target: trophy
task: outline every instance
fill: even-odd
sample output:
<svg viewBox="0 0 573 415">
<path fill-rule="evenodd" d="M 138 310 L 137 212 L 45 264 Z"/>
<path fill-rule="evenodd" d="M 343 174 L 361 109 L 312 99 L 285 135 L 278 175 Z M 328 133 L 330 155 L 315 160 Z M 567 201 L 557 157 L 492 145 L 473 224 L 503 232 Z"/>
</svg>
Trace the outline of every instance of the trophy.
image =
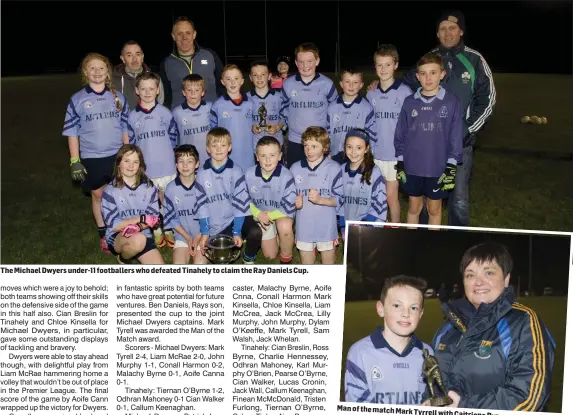
<svg viewBox="0 0 573 415">
<path fill-rule="evenodd" d="M 257 123 L 257 127 L 261 132 L 265 131 L 268 131 L 269 126 L 268 126 L 266 118 L 267 118 L 267 111 L 264 103 L 262 103 L 258 111 L 259 118 L 260 120 L 258 124 Z"/>
<path fill-rule="evenodd" d="M 452 404 L 453 402 L 446 393 L 439 368 L 437 359 L 433 356 L 429 354 L 428 349 L 424 349 L 423 352 L 424 357 L 423 366 L 423 375 L 426 380 L 429 387 L 430 397 L 430 405 L 440 407 Z M 438 389 L 442 392 L 443 396 L 436 396 L 434 389 L 434 383 L 436 383 Z"/>
<path fill-rule="evenodd" d="M 228 264 L 237 260 L 241 252 L 240 248 L 236 247 L 233 237 L 222 234 L 218 234 L 208 239 L 204 255 L 208 259 L 213 263 L 218 264 Z"/>
</svg>

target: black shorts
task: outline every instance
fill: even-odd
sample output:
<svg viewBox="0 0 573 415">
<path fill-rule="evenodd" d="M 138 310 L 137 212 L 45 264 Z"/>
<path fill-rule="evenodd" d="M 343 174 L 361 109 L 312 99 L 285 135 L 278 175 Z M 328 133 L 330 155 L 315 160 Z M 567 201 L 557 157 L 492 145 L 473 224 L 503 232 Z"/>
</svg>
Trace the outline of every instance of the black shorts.
<svg viewBox="0 0 573 415">
<path fill-rule="evenodd" d="M 81 162 L 87 171 L 87 177 L 82 183 L 82 187 L 84 191 L 89 192 L 93 190 L 96 190 L 111 182 L 112 178 L 114 164 L 116 159 L 116 155 L 100 158 L 90 158 L 82 159 Z"/>
<path fill-rule="evenodd" d="M 146 240 L 146 244 L 143 250 L 130 259 L 132 259 L 136 260 L 143 255 L 148 252 L 154 249 L 158 249 L 153 238 L 147 237 Z M 113 243 L 108 243 L 108 249 L 110 250 L 111 254 L 115 256 L 120 255 L 115 251 Z M 117 233 L 113 234 L 111 239 L 115 242 L 115 239 L 119 233 L 118 231 Z M 123 257 L 121 258 L 125 260 Z"/>
<path fill-rule="evenodd" d="M 407 179 L 406 183 L 402 185 L 402 189 L 410 196 L 417 197 L 425 196 L 430 199 L 435 200 L 439 200 L 448 198 L 450 192 L 441 190 L 442 184 L 438 184 L 439 177 L 424 177 L 411 175 L 407 175 L 406 179 Z"/>
</svg>

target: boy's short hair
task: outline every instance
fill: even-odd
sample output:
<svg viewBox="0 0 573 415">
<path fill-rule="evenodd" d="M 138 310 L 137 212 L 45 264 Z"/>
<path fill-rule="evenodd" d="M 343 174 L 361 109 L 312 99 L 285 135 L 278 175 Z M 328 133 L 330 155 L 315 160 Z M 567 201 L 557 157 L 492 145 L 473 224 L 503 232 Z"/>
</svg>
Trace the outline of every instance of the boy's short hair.
<svg viewBox="0 0 573 415">
<path fill-rule="evenodd" d="M 416 289 L 421 292 L 422 298 L 422 307 L 424 300 L 424 295 L 427 289 L 427 282 L 424 278 L 410 276 L 402 274 L 394 276 L 385 279 L 383 287 L 381 291 L 380 298 L 381 303 L 384 304 L 385 299 L 390 289 L 399 286 L 407 286 Z"/>
<path fill-rule="evenodd" d="M 207 139 L 206 141 L 207 145 L 223 141 L 223 140 L 227 140 L 229 145 L 232 145 L 231 135 L 229 131 L 225 128 L 221 127 L 215 127 L 210 130 L 207 135 Z"/>
<path fill-rule="evenodd" d="M 196 30 L 196 29 L 195 25 L 192 20 L 185 16 L 179 16 L 174 22 L 172 28 L 172 33 L 174 30 L 176 25 L 181 22 L 185 22 L 189 23 L 192 27 L 195 32 Z"/>
<path fill-rule="evenodd" d="M 444 62 L 442 57 L 437 53 L 433 52 L 429 52 L 424 55 L 418 60 L 416 68 L 419 69 L 421 65 L 432 64 L 438 64 L 442 70 L 443 68 L 444 70 Z"/>
<path fill-rule="evenodd" d="M 138 75 L 137 76 L 135 80 L 135 87 L 139 87 L 140 82 L 147 80 L 154 80 L 158 88 L 160 84 L 160 78 L 158 74 L 151 72 L 143 72 Z"/>
<path fill-rule="evenodd" d="M 175 160 L 176 164 L 180 158 L 184 156 L 190 156 L 194 158 L 196 162 L 200 161 L 198 152 L 195 146 L 190 144 L 185 144 L 177 146 L 174 150 Z"/>
<path fill-rule="evenodd" d="M 484 242 L 486 243 L 477 244 L 469 248 L 464 254 L 460 263 L 460 271 L 463 276 L 466 269 L 474 260 L 478 263 L 481 264 L 485 262 L 492 262 L 494 261 L 499 265 L 503 272 L 504 277 L 511 273 L 513 265 L 512 257 L 506 246 L 496 242 Z"/>
<path fill-rule="evenodd" d="M 301 137 L 301 142 L 303 146 L 306 141 L 316 141 L 320 143 L 323 147 L 325 153 L 328 153 L 330 146 L 330 139 L 327 131 L 323 127 L 313 126 L 309 126 L 303 133 Z"/>
<path fill-rule="evenodd" d="M 399 63 L 399 55 L 396 47 L 392 44 L 381 44 L 376 51 L 374 55 L 374 62 L 376 61 L 376 57 L 392 57 L 395 63 Z"/>
<path fill-rule="evenodd" d="M 260 147 L 266 145 L 277 145 L 279 149 L 280 152 L 281 148 L 281 145 L 279 141 L 274 137 L 270 136 L 263 136 L 262 138 L 258 140 L 256 147 L 256 151 Z"/>
<path fill-rule="evenodd" d="M 240 72 L 242 76 L 242 72 L 239 67 L 235 64 L 227 64 L 223 69 L 221 73 L 221 77 L 223 78 L 225 73 L 228 71 L 232 70 L 236 70 Z"/>
<path fill-rule="evenodd" d="M 183 78 L 182 83 L 182 89 L 184 89 L 187 82 L 191 84 L 199 84 L 201 85 L 203 89 L 205 89 L 205 85 L 204 80 L 199 74 L 190 74 Z"/>
<path fill-rule="evenodd" d="M 295 48 L 295 60 L 300 52 L 312 52 L 315 58 L 315 59 L 319 59 L 319 49 L 314 43 L 308 42 L 301 44 Z"/>
<path fill-rule="evenodd" d="M 355 75 L 359 75 L 362 81 L 363 79 L 363 72 L 355 68 L 348 68 L 341 71 L 340 80 L 342 81 L 345 74 L 348 74 L 352 76 Z"/>
<path fill-rule="evenodd" d="M 264 66 L 266 67 L 268 71 L 270 71 L 269 64 L 267 60 L 259 59 L 261 60 L 256 60 L 250 63 L 250 70 L 251 70 L 256 66 Z"/>
</svg>

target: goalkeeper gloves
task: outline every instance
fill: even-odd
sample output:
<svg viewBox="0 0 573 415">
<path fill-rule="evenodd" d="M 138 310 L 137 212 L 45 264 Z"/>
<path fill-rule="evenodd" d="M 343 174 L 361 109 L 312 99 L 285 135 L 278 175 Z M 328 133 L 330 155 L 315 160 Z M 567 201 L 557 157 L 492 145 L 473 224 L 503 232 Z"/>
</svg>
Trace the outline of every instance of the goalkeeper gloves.
<svg viewBox="0 0 573 415">
<path fill-rule="evenodd" d="M 158 216 L 146 215 L 140 215 L 140 222 L 141 224 L 145 224 L 150 228 L 154 228 L 159 222 L 159 218 Z"/>
<path fill-rule="evenodd" d="M 80 160 L 79 156 L 78 158 L 71 158 L 70 160 L 71 172 L 72 179 L 76 181 L 81 181 L 85 180 L 87 173 L 87 171 L 84 166 L 80 161 Z"/>
<path fill-rule="evenodd" d="M 445 170 L 440 177 L 437 184 L 442 184 L 441 190 L 446 191 L 450 191 L 454 189 L 455 185 L 455 179 L 457 167 L 456 165 L 448 163 Z"/>
<path fill-rule="evenodd" d="M 396 176 L 397 180 L 403 184 L 405 184 L 407 180 L 405 171 L 404 170 L 404 165 L 403 161 L 397 161 L 395 168 L 397 170 L 397 174 Z"/>
<path fill-rule="evenodd" d="M 128 238 L 142 230 L 140 224 L 129 224 L 121 231 L 121 235 Z"/>
</svg>

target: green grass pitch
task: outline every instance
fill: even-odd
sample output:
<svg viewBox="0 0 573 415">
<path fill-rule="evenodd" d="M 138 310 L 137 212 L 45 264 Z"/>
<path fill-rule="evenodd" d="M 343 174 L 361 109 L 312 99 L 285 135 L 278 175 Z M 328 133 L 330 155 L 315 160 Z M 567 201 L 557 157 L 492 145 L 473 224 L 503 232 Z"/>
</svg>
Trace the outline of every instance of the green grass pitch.
<svg viewBox="0 0 573 415">
<path fill-rule="evenodd" d="M 556 343 L 556 349 L 551 387 L 551 395 L 547 411 L 561 413 L 562 405 L 565 341 L 567 297 L 522 297 L 518 301 L 536 311 L 538 315 L 548 328 Z M 344 371 L 348 349 L 355 342 L 373 332 L 376 326 L 383 326 L 383 320 L 376 314 L 375 301 L 361 301 L 357 302 L 346 302 L 345 309 L 342 361 L 341 372 L 341 400 L 344 400 Z M 430 344 L 436 331 L 443 322 L 443 318 L 438 299 L 426 299 L 424 307 L 424 314 L 415 333 L 423 342 Z"/>
</svg>

